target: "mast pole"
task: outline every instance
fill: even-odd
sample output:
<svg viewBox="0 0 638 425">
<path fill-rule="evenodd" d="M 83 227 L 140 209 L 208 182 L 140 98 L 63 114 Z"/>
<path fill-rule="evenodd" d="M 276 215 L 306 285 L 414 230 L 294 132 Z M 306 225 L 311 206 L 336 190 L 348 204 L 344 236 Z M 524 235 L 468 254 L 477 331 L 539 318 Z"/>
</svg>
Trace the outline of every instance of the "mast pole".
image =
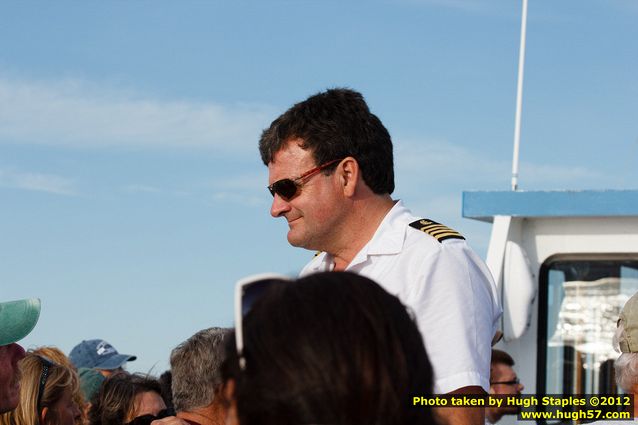
<svg viewBox="0 0 638 425">
<path fill-rule="evenodd" d="M 520 141 L 521 114 L 522 110 L 523 82 L 525 57 L 526 35 L 527 7 L 528 0 L 522 0 L 522 10 L 521 33 L 519 55 L 517 94 L 515 124 L 512 169 L 511 190 L 516 191 L 518 187 L 519 151 Z"/>
</svg>

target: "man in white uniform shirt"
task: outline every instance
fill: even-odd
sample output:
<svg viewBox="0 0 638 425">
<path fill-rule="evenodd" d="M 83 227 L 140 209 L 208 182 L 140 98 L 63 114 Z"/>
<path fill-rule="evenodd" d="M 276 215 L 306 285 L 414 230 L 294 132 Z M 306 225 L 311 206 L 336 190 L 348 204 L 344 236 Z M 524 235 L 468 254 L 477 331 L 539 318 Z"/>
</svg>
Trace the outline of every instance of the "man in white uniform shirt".
<svg viewBox="0 0 638 425">
<path fill-rule="evenodd" d="M 492 339 L 500 313 L 494 284 L 485 264 L 473 253 L 460 234 L 438 223 L 412 215 L 402 202 L 391 199 L 394 186 L 392 142 L 389 134 L 379 119 L 371 113 L 361 94 L 348 89 L 330 89 L 295 105 L 274 121 L 263 133 L 259 144 L 261 156 L 269 171 L 269 189 L 274 197 L 271 209 L 271 216 L 285 218 L 289 224 L 288 241 L 294 246 L 321 251 L 302 271 L 301 275 L 328 270 L 344 270 L 359 273 L 375 280 L 391 293 L 397 295 L 415 314 L 435 375 L 435 393 L 485 394 L 489 387 L 489 369 Z M 439 412 L 449 423 L 483 425 L 485 411 L 475 408 L 444 408 Z"/>
</svg>

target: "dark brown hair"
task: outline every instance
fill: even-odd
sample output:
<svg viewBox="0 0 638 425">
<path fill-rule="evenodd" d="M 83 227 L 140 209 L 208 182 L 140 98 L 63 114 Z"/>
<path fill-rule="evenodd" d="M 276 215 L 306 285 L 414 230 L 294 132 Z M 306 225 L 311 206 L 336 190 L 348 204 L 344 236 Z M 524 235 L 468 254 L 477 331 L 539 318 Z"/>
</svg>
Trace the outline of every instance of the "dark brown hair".
<svg viewBox="0 0 638 425">
<path fill-rule="evenodd" d="M 243 322 L 246 368 L 240 371 L 233 337 L 227 346 L 227 358 L 224 377 L 235 381 L 235 397 L 240 425 L 332 424 L 351 425 L 369 424 L 402 425 L 434 423 L 430 409 L 411 407 L 412 396 L 432 394 L 433 373 L 417 326 L 402 303 L 368 278 L 346 272 L 317 273 L 296 281 L 275 283 L 255 304 Z"/>
<path fill-rule="evenodd" d="M 314 95 L 302 102 L 296 104 L 271 123 L 270 127 L 263 131 L 259 144 L 262 161 L 267 165 L 273 160 L 273 156 L 291 140 L 302 139 L 301 147 L 310 151 L 317 165 L 348 157 L 355 158 L 360 167 L 363 179 L 375 194 L 391 194 L 394 189 L 393 150 L 391 138 L 387 130 L 377 116 L 371 113 L 361 93 L 345 88 L 334 88 Z"/>
<path fill-rule="evenodd" d="M 491 365 L 498 364 L 504 364 L 511 367 L 514 366 L 515 363 L 512 357 L 507 353 L 503 351 L 497 349 L 493 349 L 491 356 Z"/>
<path fill-rule="evenodd" d="M 133 412 L 136 394 L 152 391 L 161 396 L 161 388 L 157 380 L 146 375 L 130 374 L 123 372 L 109 376 L 104 382 L 89 412 L 89 421 L 90 425 L 122 425 Z"/>
</svg>

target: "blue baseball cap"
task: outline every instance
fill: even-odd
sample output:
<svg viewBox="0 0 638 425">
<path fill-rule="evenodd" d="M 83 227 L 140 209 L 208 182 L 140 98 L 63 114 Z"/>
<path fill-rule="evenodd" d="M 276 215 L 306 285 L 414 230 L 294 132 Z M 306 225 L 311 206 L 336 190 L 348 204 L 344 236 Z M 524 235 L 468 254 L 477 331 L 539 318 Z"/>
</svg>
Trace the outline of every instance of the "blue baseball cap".
<svg viewBox="0 0 638 425">
<path fill-rule="evenodd" d="M 98 339 L 83 341 L 72 349 L 69 355 L 69 359 L 76 368 L 91 368 L 109 370 L 117 369 L 123 366 L 126 362 L 136 360 L 137 356 L 126 354 L 119 354 L 117 350 L 105 340 Z"/>
<path fill-rule="evenodd" d="M 8 345 L 16 342 L 22 339 L 32 331 L 38 321 L 41 308 L 41 304 L 39 299 L 35 298 L 0 303 L 0 346 Z"/>
</svg>

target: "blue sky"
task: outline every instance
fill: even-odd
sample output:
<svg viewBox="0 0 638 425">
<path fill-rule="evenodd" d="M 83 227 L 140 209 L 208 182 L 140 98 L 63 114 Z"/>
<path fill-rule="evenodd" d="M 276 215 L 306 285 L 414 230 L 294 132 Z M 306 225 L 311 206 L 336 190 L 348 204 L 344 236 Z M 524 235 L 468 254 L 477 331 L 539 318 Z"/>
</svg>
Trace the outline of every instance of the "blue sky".
<svg viewBox="0 0 638 425">
<path fill-rule="evenodd" d="M 291 1 L 224 1 L 3 2 L 0 6 L 0 298 L 6 300 L 36 296 L 43 300 L 42 318 L 35 331 L 23 341 L 26 347 L 53 344 L 68 352 L 79 340 L 102 337 L 122 352 L 139 355 L 129 370 L 163 372 L 171 348 L 205 326 L 231 326 L 233 281 L 248 274 L 267 271 L 295 274 L 314 253 L 287 246 L 285 222 L 270 218 L 266 168 L 261 164 L 256 146 L 260 131 L 292 104 L 328 87 L 347 86 L 361 91 L 391 133 L 395 145 L 396 193 L 416 214 L 441 221 L 464 233 L 480 255 L 486 252 L 490 226 L 460 217 L 462 190 L 509 190 L 521 5 L 515 0 Z M 638 3 L 634 0 L 530 0 L 522 133 L 520 189 L 636 189 L 638 149 Z"/>
</svg>

